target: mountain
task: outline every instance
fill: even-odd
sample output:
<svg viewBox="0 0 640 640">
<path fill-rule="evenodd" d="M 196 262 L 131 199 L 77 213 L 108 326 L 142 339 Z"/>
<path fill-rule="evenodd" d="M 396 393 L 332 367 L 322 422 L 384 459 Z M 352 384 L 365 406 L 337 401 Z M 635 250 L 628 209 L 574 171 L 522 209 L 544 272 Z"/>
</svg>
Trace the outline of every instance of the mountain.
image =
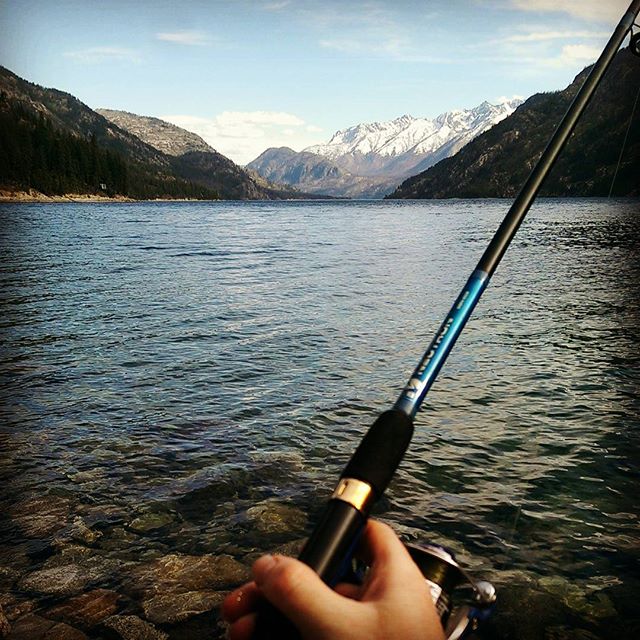
<svg viewBox="0 0 640 640">
<path fill-rule="evenodd" d="M 308 147 L 305 151 L 327 157 L 357 176 L 398 176 L 409 175 L 419 165 L 423 168 L 457 151 L 474 138 L 511 114 L 522 101 L 517 99 L 496 105 L 485 102 L 472 109 L 446 112 L 432 120 L 405 115 L 391 121 L 360 124 L 337 132 L 327 144 Z"/>
<path fill-rule="evenodd" d="M 404 182 L 389 198 L 512 197 L 518 192 L 589 72 L 591 66 L 579 74 L 567 88 L 559 92 L 537 94 L 531 97 L 511 115 L 489 130 L 476 138 L 456 154 Z M 632 118 L 640 77 L 640 62 L 626 48 L 617 54 L 580 122 L 546 181 L 540 194 L 550 196 L 607 196 L 614 183 L 613 195 L 640 195 L 640 117 Z"/>
<path fill-rule="evenodd" d="M 170 156 L 178 156 L 191 152 L 216 152 L 200 136 L 157 118 L 137 115 L 129 112 L 109 109 L 95 109 L 98 113 L 122 129 L 134 135 L 156 149 Z"/>
<path fill-rule="evenodd" d="M 269 180 L 282 182 L 313 193 L 322 192 L 340 196 L 379 198 L 395 187 L 400 181 L 453 154 L 474 138 L 511 114 L 522 101 L 512 100 L 495 105 L 485 102 L 473 109 L 448 111 L 434 119 L 418 118 L 406 115 L 391 121 L 361 124 L 336 132 L 328 143 L 309 147 L 297 154 L 288 148 L 269 149 L 247 165 Z"/>
<path fill-rule="evenodd" d="M 70 193 L 121 195 L 136 199 L 157 198 L 251 198 L 268 199 L 300 197 L 296 191 L 273 188 L 207 147 L 191 146 L 188 152 L 176 156 L 165 152 L 157 139 L 151 144 L 93 110 L 72 95 L 58 90 L 45 88 L 22 79 L 4 67 L 0 67 L 0 186 L 10 191 L 35 189 L 49 195 L 62 195 Z M 173 147 L 177 153 L 180 148 L 176 141 Z M 182 132 L 182 140 L 192 135 Z"/>
<path fill-rule="evenodd" d="M 397 181 L 382 180 L 353 175 L 333 162 L 317 154 L 306 152 L 298 152 L 286 147 L 268 149 L 246 167 L 271 181 L 283 184 L 294 185 L 311 194 L 331 194 L 338 197 L 365 198 L 380 198 L 396 186 Z"/>
<path fill-rule="evenodd" d="M 308 196 L 290 188 L 274 184 L 240 167 L 208 145 L 200 136 L 157 118 L 139 115 L 123 111 L 104 109 L 97 109 L 98 113 L 120 128 L 135 136 L 168 157 L 170 166 L 176 175 L 217 191 L 227 198 L 236 199 L 280 199 L 303 198 Z"/>
</svg>

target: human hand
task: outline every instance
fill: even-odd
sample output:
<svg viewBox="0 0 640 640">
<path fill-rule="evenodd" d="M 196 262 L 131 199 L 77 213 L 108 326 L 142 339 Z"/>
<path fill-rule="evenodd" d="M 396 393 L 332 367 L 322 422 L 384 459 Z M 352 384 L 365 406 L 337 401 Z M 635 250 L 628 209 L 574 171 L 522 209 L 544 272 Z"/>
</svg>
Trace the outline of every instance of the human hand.
<svg viewBox="0 0 640 640">
<path fill-rule="evenodd" d="M 295 624 L 304 640 L 444 640 L 444 634 L 426 582 L 404 546 L 390 527 L 382 523 L 369 520 L 360 544 L 361 556 L 370 567 L 363 585 L 338 584 L 333 591 L 307 565 L 293 558 L 267 555 L 260 558 L 253 565 L 254 581 L 246 584 L 230 594 L 223 603 L 223 616 L 230 624 L 228 637 L 232 640 L 250 640 L 256 625 L 256 609 L 265 598 Z"/>
</svg>

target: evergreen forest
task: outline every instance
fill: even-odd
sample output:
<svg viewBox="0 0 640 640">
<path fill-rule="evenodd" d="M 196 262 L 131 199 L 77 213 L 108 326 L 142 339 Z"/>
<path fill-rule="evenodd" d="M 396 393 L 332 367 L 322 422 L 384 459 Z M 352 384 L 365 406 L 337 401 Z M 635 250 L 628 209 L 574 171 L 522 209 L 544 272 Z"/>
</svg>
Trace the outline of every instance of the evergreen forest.
<svg viewBox="0 0 640 640">
<path fill-rule="evenodd" d="M 96 142 L 95 134 L 90 135 L 88 139 L 54 127 L 50 120 L 42 113 L 35 112 L 18 101 L 10 100 L 3 91 L 0 95 L 0 184 L 19 190 L 33 189 L 47 195 L 82 194 L 93 194 L 144 199 L 163 198 L 218 199 L 217 191 L 176 177 L 160 171 L 155 167 L 138 162 L 128 161 L 119 153 L 101 148 Z"/>
</svg>

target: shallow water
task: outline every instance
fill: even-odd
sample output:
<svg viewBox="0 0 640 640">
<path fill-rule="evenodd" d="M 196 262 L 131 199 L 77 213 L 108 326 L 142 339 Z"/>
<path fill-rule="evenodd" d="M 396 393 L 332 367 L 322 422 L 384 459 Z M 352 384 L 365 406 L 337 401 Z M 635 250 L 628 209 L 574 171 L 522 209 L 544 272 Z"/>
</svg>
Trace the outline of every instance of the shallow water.
<svg viewBox="0 0 640 640">
<path fill-rule="evenodd" d="M 95 570 L 78 591 L 102 587 L 121 594 L 120 611 L 146 618 L 142 599 L 130 576 L 168 554 L 227 554 L 248 565 L 256 553 L 305 537 L 349 455 L 374 417 L 392 404 L 510 204 L 505 201 L 402 202 L 212 203 L 0 205 L 1 241 L 1 501 L 0 584 L 8 611 L 30 606 L 46 619 L 50 608 L 70 595 L 34 588 L 27 576 L 79 553 Z M 378 512 L 408 538 L 433 539 L 454 548 L 463 564 L 497 583 L 502 603 L 486 638 L 640 638 L 638 502 L 640 343 L 640 218 L 638 201 L 545 199 L 536 203 L 416 419 L 416 438 Z M 216 609 L 187 620 L 153 623 L 175 638 L 219 635 Z M 103 638 L 104 627 L 84 625 L 88 637 Z"/>
</svg>

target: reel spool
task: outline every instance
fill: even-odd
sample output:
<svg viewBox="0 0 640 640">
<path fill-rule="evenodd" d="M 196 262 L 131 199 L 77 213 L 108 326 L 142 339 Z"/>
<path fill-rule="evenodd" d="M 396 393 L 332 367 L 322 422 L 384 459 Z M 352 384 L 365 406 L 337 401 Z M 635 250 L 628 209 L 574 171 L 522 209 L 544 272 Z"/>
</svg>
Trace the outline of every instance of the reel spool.
<svg viewBox="0 0 640 640">
<path fill-rule="evenodd" d="M 412 558 L 421 571 L 431 591 L 432 597 L 444 629 L 446 640 L 457 640 L 466 636 L 478 628 L 479 624 L 485 620 L 492 614 L 496 600 L 496 591 L 492 584 L 486 581 L 476 581 L 458 564 L 452 552 L 441 546 L 432 544 L 407 544 L 406 546 Z M 473 593 L 473 601 L 468 604 L 456 605 L 451 596 L 457 587 L 470 587 Z"/>
</svg>

